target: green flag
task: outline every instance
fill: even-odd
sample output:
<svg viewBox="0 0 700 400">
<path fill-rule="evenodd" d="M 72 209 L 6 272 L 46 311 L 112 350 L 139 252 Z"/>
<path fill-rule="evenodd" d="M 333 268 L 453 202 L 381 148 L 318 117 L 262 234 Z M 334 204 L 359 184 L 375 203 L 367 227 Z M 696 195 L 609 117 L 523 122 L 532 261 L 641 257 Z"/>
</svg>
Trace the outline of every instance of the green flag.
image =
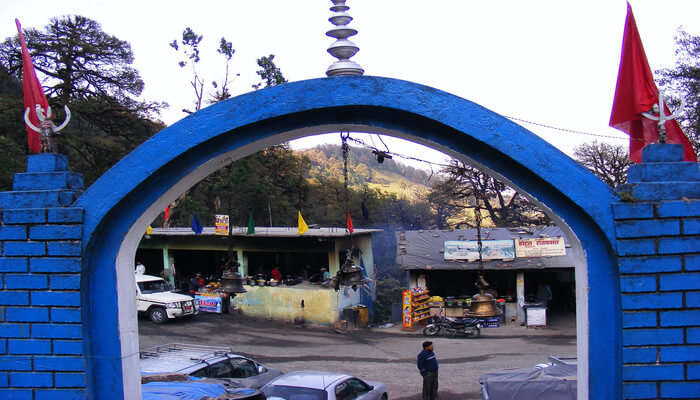
<svg viewBox="0 0 700 400">
<path fill-rule="evenodd" d="M 246 234 L 255 234 L 255 226 L 252 212 L 250 212 L 249 217 L 247 232 Z"/>
</svg>

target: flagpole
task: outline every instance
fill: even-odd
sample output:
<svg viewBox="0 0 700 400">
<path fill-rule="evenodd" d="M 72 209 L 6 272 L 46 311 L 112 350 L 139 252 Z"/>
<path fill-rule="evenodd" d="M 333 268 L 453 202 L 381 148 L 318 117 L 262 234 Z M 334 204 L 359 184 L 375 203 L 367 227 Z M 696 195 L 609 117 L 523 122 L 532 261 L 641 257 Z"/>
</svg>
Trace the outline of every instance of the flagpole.
<svg viewBox="0 0 700 400">
<path fill-rule="evenodd" d="M 642 45 L 641 39 L 631 7 L 627 2 L 627 16 L 625 22 L 619 70 L 609 125 L 624 132 L 630 136 L 630 159 L 636 163 L 641 162 L 642 149 L 648 144 L 656 142 L 663 143 L 677 143 L 683 145 L 685 161 L 697 162 L 697 158 L 692 146 L 680 125 L 675 119 L 679 115 L 671 113 L 669 107 L 664 103 L 662 91 L 658 89 Z M 654 124 L 650 120 L 659 122 Z"/>
<path fill-rule="evenodd" d="M 64 122 L 57 126 L 52 121 L 54 116 L 49 105 L 45 94 L 36 74 L 31 57 L 29 53 L 19 20 L 15 19 L 21 48 L 22 68 L 22 81 L 25 107 L 24 118 L 28 136 L 28 146 L 31 153 L 55 153 L 57 149 L 54 144 L 53 137 L 66 127 L 71 118 L 71 114 L 67 105 L 63 105 L 66 116 Z"/>
</svg>

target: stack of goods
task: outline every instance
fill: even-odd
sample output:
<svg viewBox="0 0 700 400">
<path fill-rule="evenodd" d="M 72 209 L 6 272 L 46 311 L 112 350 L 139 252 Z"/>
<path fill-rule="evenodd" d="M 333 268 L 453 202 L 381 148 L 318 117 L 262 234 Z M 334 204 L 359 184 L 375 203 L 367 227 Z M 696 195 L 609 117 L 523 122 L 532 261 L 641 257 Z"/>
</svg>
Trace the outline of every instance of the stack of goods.
<svg viewBox="0 0 700 400">
<path fill-rule="evenodd" d="M 199 293 L 205 294 L 209 294 L 219 292 L 221 287 L 221 283 L 213 281 L 202 287 L 199 289 Z"/>
<path fill-rule="evenodd" d="M 428 300 L 428 305 L 430 308 L 430 316 L 438 316 L 443 315 L 444 303 L 445 305 L 443 298 L 439 296 L 431 296 Z"/>
<path fill-rule="evenodd" d="M 445 298 L 445 316 L 450 317 L 464 317 L 464 313 L 463 302 L 461 299 L 457 299 L 451 296 Z"/>
<path fill-rule="evenodd" d="M 221 313 L 224 311 L 222 305 L 222 298 L 227 295 L 221 291 L 221 284 L 217 282 L 211 282 L 201 288 L 195 295 L 195 300 L 199 305 L 200 312 L 206 312 Z"/>
</svg>

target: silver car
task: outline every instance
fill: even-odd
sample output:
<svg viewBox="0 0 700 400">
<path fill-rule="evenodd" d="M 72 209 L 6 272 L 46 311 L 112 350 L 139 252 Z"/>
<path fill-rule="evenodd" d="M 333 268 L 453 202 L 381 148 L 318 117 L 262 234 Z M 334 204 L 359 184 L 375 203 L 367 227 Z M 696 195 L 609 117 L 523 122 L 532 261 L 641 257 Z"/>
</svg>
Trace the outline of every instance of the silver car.
<svg viewBox="0 0 700 400">
<path fill-rule="evenodd" d="M 247 388 L 260 388 L 268 382 L 281 375 L 280 371 L 263 365 L 254 360 L 241 355 L 234 354 L 231 348 L 182 344 L 168 344 L 159 346 L 140 352 L 140 365 L 142 374 L 155 374 L 176 373 L 199 377 L 223 379 Z"/>
<path fill-rule="evenodd" d="M 352 376 L 338 373 L 307 371 L 298 371 L 285 374 L 266 384 L 262 389 L 269 400 L 388 400 L 387 388 L 383 383 L 366 381 Z"/>
</svg>

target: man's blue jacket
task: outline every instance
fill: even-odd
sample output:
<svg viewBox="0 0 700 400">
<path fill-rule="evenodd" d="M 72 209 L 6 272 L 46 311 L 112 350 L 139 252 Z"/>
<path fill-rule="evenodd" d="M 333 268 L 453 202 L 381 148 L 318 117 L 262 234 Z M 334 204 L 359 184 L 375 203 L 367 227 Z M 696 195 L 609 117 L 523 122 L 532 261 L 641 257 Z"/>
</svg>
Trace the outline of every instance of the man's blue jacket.
<svg viewBox="0 0 700 400">
<path fill-rule="evenodd" d="M 434 352 L 433 351 L 423 350 L 418 354 L 417 359 L 417 366 L 422 376 L 423 375 L 428 372 L 438 372 L 438 362 Z"/>
</svg>

